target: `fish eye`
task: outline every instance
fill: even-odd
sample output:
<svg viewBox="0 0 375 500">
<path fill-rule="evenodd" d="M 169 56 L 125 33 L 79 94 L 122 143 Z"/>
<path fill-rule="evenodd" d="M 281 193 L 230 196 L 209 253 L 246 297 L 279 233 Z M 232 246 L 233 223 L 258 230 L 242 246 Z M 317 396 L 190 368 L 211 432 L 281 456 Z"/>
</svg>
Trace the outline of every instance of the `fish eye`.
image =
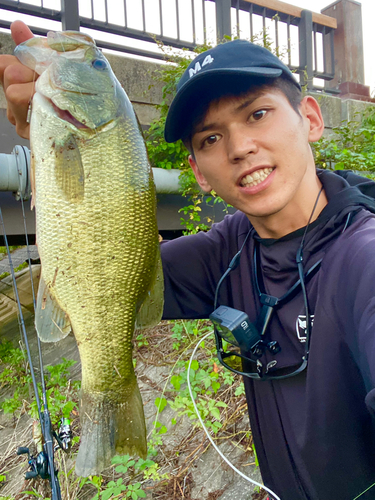
<svg viewBox="0 0 375 500">
<path fill-rule="evenodd" d="M 105 60 L 101 59 L 94 59 L 92 62 L 92 67 L 93 65 L 94 69 L 100 70 L 102 71 L 107 69 L 107 64 Z"/>
</svg>

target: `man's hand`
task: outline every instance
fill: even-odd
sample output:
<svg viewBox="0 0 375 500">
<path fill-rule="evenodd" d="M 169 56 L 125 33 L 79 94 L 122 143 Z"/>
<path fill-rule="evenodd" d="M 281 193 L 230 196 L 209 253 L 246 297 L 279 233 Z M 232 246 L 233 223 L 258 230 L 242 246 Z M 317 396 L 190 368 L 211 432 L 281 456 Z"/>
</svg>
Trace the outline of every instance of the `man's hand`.
<svg viewBox="0 0 375 500">
<path fill-rule="evenodd" d="M 16 131 L 22 138 L 29 139 L 29 124 L 26 122 L 29 103 L 35 92 L 35 82 L 38 75 L 30 69 L 20 63 L 16 57 L 11 55 L 0 55 L 0 78 L 7 101 L 7 116 L 9 121 L 16 126 Z M 13 40 L 17 45 L 33 37 L 33 35 L 29 28 L 21 21 L 14 21 L 11 26 L 11 32 Z"/>
</svg>

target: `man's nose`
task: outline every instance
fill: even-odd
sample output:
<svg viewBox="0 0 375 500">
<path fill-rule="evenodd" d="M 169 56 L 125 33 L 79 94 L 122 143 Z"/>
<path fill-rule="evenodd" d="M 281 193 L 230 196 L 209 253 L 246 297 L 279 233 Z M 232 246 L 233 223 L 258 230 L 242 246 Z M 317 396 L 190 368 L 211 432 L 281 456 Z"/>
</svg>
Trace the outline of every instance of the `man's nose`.
<svg viewBox="0 0 375 500">
<path fill-rule="evenodd" d="M 231 162 L 238 162 L 246 158 L 248 155 L 256 153 L 258 151 L 258 147 L 256 142 L 246 127 L 239 129 L 237 128 L 231 131 L 228 143 L 228 157 Z"/>
</svg>

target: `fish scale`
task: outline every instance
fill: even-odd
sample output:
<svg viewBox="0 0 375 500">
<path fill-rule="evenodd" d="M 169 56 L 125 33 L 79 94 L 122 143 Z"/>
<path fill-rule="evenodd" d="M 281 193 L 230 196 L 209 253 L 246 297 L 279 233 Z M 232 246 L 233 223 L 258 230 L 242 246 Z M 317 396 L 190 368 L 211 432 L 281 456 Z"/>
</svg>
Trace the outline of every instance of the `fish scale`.
<svg viewBox="0 0 375 500">
<path fill-rule="evenodd" d="M 132 358 L 132 338 L 136 322 L 143 327 L 160 321 L 163 305 L 163 285 L 155 211 L 156 201 L 155 189 L 144 143 L 132 106 L 104 57 L 87 36 L 72 32 L 54 34 L 47 41 L 50 45 L 49 66 L 39 61 L 38 42 L 21 44 L 16 53 L 20 60 L 36 70 L 42 65 L 42 75 L 37 82 L 31 117 L 31 143 L 34 184 L 33 197 L 36 209 L 37 243 L 42 265 L 42 282 L 38 295 L 36 326 L 40 338 L 45 341 L 58 341 L 73 329 L 79 350 L 82 367 L 82 382 L 80 415 L 82 427 L 80 446 L 76 464 L 76 474 L 84 476 L 99 474 L 115 453 L 146 455 L 146 439 L 143 406 L 134 372 Z M 63 50 L 54 50 L 56 39 L 69 43 L 69 50 L 76 46 L 77 58 L 66 58 Z M 64 90 L 64 74 L 77 86 L 81 85 L 79 93 Z M 106 62 L 105 71 L 97 71 L 92 63 L 96 58 Z M 92 90 L 97 88 L 97 103 L 94 94 L 82 104 L 86 89 Z M 40 39 L 45 50 L 46 40 Z"/>
</svg>

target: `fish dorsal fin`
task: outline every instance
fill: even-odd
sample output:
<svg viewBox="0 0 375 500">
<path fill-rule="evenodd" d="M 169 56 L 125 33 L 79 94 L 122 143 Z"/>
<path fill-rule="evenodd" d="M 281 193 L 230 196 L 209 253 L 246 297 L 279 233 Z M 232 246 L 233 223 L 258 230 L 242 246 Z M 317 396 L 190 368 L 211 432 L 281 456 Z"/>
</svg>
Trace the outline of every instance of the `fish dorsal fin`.
<svg viewBox="0 0 375 500">
<path fill-rule="evenodd" d="M 154 275 L 148 292 L 138 311 L 136 319 L 136 328 L 141 329 L 148 328 L 154 326 L 160 322 L 163 313 L 164 297 L 164 283 L 162 265 L 160 254 L 160 250 L 158 248 L 157 258 Z"/>
<path fill-rule="evenodd" d="M 52 146 L 56 156 L 55 169 L 56 180 L 64 195 L 69 202 L 78 202 L 82 200 L 84 195 L 84 170 L 80 152 L 76 140 L 71 134 L 61 142 L 56 139 Z"/>
<path fill-rule="evenodd" d="M 78 51 L 76 49 L 82 49 L 81 57 L 89 47 L 95 47 L 95 41 L 88 35 L 77 32 L 49 32 L 46 37 L 34 37 L 20 44 L 15 48 L 14 53 L 19 60 L 25 65 L 36 72 L 40 75 L 46 70 L 59 55 L 68 52 Z"/>
<path fill-rule="evenodd" d="M 54 50 L 61 52 L 68 52 L 76 50 L 80 48 L 86 48 L 89 46 L 95 46 L 95 42 L 89 35 L 79 32 L 75 31 L 55 32 L 51 31 L 47 33 L 47 37 L 48 45 Z"/>
<path fill-rule="evenodd" d="M 42 276 L 41 276 L 39 284 L 36 309 L 35 314 L 35 327 L 40 340 L 44 342 L 56 342 L 66 337 L 71 331 L 71 326 L 69 318 L 65 312 L 60 307 L 55 299 L 51 290 L 47 286 Z"/>
</svg>

